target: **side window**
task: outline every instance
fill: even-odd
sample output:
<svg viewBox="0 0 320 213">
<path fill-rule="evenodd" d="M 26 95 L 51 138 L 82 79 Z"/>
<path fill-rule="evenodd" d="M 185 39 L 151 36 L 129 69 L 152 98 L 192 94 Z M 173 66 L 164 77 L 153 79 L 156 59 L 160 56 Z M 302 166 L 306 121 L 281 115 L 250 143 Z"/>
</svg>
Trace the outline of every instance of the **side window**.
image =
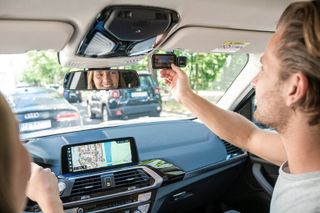
<svg viewBox="0 0 320 213">
<path fill-rule="evenodd" d="M 145 87 L 149 87 L 154 86 L 152 81 L 151 76 L 141 76 L 140 79 L 140 86 Z"/>
<path fill-rule="evenodd" d="M 248 95 L 246 99 L 245 97 L 243 102 L 239 104 L 239 106 L 235 111 L 250 120 L 257 126 L 260 128 L 265 129 L 274 130 L 274 129 L 256 120 L 254 116 L 254 112 L 256 111 L 256 101 L 254 91 L 251 91 Z"/>
<path fill-rule="evenodd" d="M 144 76 L 140 76 L 140 87 L 144 87 L 148 86 L 146 79 L 146 77 Z"/>
</svg>

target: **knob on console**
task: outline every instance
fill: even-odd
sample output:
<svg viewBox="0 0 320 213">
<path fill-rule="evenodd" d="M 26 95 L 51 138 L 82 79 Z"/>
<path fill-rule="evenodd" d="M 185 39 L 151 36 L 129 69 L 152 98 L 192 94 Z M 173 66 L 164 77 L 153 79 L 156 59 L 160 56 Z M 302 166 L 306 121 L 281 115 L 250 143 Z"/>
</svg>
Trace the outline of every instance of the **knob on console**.
<svg viewBox="0 0 320 213">
<path fill-rule="evenodd" d="M 58 182 L 58 188 L 60 195 L 63 193 L 66 188 L 66 184 L 63 182 Z"/>
</svg>

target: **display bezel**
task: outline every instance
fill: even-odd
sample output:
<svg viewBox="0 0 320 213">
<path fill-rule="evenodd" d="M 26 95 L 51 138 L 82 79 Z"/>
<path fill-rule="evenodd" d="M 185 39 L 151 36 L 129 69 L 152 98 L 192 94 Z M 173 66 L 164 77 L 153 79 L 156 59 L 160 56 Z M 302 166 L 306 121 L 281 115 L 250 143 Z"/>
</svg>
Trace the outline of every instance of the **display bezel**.
<svg viewBox="0 0 320 213">
<path fill-rule="evenodd" d="M 112 169 L 126 166 L 137 165 L 139 161 L 138 156 L 136 145 L 135 141 L 133 137 L 126 137 L 124 138 L 117 138 L 102 140 L 93 141 L 80 143 L 72 144 L 68 144 L 61 147 L 61 170 L 62 174 L 72 174 L 85 173 L 99 171 Z M 88 145 L 92 144 L 110 142 L 114 141 L 118 141 L 121 140 L 129 140 L 130 143 L 131 155 L 132 153 L 131 160 L 133 162 L 116 165 L 103 167 L 93 169 L 89 169 L 80 171 L 69 171 L 68 155 L 67 150 L 71 147 L 75 147 L 84 145 Z"/>
</svg>

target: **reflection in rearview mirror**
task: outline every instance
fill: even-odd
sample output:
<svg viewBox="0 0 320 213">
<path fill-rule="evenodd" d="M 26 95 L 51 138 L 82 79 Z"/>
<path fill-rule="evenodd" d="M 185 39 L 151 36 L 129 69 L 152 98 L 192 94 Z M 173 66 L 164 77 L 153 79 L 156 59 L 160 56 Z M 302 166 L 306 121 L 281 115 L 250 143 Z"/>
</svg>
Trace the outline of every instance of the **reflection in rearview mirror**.
<svg viewBox="0 0 320 213">
<path fill-rule="evenodd" d="M 94 69 L 86 71 L 76 71 L 65 74 L 64 85 L 64 89 L 75 90 L 100 90 L 121 89 L 134 88 L 139 87 L 140 83 L 139 82 L 139 78 L 137 72 L 133 70 L 120 70 L 116 69 L 106 70 L 99 69 L 95 70 Z"/>
</svg>

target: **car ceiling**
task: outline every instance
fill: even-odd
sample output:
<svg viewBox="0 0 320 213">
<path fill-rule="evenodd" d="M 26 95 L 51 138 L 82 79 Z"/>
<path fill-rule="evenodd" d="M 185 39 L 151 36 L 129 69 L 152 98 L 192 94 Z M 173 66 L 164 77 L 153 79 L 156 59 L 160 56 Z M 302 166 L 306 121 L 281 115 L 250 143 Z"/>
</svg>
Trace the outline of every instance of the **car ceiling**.
<svg viewBox="0 0 320 213">
<path fill-rule="evenodd" d="M 183 48 L 193 51 L 202 51 L 207 52 L 216 48 L 224 39 L 236 41 L 254 41 L 247 52 L 262 52 L 267 41 L 274 31 L 281 13 L 292 0 L 230 0 L 226 1 L 210 0 L 201 0 L 197 1 L 189 0 L 139 0 L 70 0 L 57 0 L 53 1 L 47 0 L 1 0 L 0 7 L 0 35 L 1 39 L 0 44 L 0 53 L 17 53 L 35 49 L 39 50 L 46 49 L 53 49 L 60 52 L 60 60 L 63 66 L 78 67 L 94 67 L 124 65 L 134 63 L 142 58 L 138 56 L 106 59 L 92 59 L 76 56 L 75 53 L 88 30 L 101 10 L 108 6 L 115 5 L 142 5 L 166 8 L 174 10 L 179 13 L 180 19 L 178 24 L 169 32 L 169 36 L 158 46 L 159 49 L 168 50 Z"/>
</svg>

